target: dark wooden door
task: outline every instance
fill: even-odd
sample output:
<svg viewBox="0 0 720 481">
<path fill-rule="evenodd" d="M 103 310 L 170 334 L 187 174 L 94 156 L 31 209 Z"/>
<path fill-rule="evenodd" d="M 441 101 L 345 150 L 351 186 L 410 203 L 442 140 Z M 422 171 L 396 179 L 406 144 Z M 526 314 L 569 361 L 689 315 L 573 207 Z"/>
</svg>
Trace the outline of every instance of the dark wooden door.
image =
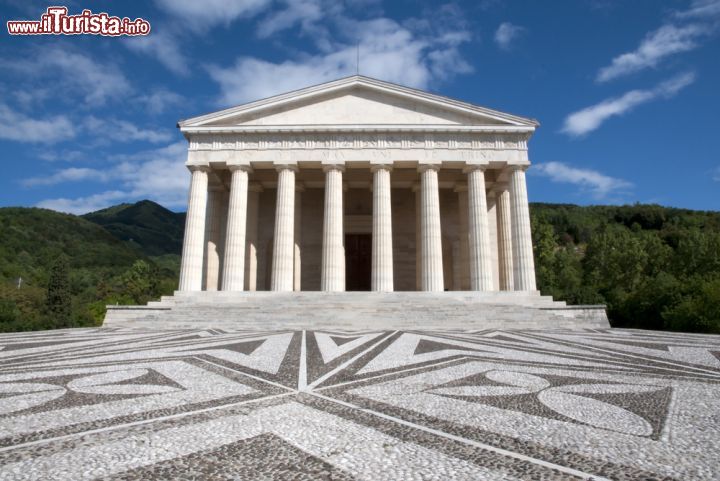
<svg viewBox="0 0 720 481">
<path fill-rule="evenodd" d="M 371 268 L 372 238 L 370 234 L 345 234 L 345 241 L 346 277 L 346 291 L 369 291 L 371 288 Z"/>
</svg>

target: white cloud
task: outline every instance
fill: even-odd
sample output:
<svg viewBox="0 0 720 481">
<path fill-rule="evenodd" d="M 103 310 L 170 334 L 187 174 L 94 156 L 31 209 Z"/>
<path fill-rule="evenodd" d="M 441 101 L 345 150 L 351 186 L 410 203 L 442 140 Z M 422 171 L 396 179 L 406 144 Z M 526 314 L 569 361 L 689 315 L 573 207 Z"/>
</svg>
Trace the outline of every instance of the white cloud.
<svg viewBox="0 0 720 481">
<path fill-rule="evenodd" d="M 158 61 L 168 69 L 173 72 L 180 75 L 186 75 L 190 73 L 189 65 L 189 61 L 181 49 L 181 40 L 169 30 L 154 30 L 147 36 L 131 37 L 124 40 L 123 44 L 134 51 L 155 57 Z"/>
<path fill-rule="evenodd" d="M 470 71 L 471 67 L 458 52 L 458 46 L 469 39 L 469 35 L 456 32 L 452 35 L 418 35 L 390 19 L 384 18 L 362 21 L 343 18 L 337 21 L 348 41 L 331 43 L 331 51 L 315 55 L 298 55 L 299 59 L 275 63 L 252 57 L 239 57 L 231 67 L 209 66 L 208 70 L 212 78 L 220 85 L 221 93 L 220 103 L 224 105 L 241 103 L 354 74 L 356 70 L 356 41 L 360 46 L 360 74 L 419 88 L 426 88 L 434 80 Z"/>
<path fill-rule="evenodd" d="M 73 94 L 79 94 L 89 106 L 102 106 L 109 100 L 118 100 L 132 92 L 130 83 L 121 70 L 111 63 L 101 63 L 82 53 L 57 46 L 42 49 L 35 55 L 24 59 L 2 60 L 2 67 L 16 71 L 23 75 L 25 81 L 29 79 L 52 77 L 55 87 L 53 94 L 57 97 L 62 94 L 57 91 L 58 87 Z"/>
<path fill-rule="evenodd" d="M 692 2 L 691 7 L 687 10 L 676 13 L 676 17 L 684 19 L 689 18 L 696 18 L 707 19 L 713 17 L 720 17 L 720 0 L 696 0 Z"/>
<path fill-rule="evenodd" d="M 53 143 L 73 138 L 77 135 L 75 125 L 64 115 L 60 115 L 39 119 L 33 118 L 12 109 L 7 105 L 0 103 L 0 138 L 8 140 L 23 142 L 48 143 Z"/>
<path fill-rule="evenodd" d="M 201 1 L 193 0 L 155 0 L 156 5 L 161 9 L 174 16 L 180 22 L 189 28 L 198 32 L 203 32 L 211 27 L 222 24 L 226 26 L 237 18 L 253 16 L 271 4 L 271 0 L 205 0 Z"/>
<path fill-rule="evenodd" d="M 111 184 L 117 188 L 92 195 L 75 198 L 66 198 L 46 199 L 36 206 L 77 214 L 84 213 L 107 207 L 121 201 L 134 201 L 144 199 L 150 199 L 169 207 L 181 207 L 186 204 L 189 181 L 189 173 L 184 164 L 187 153 L 187 144 L 183 140 L 161 148 L 144 151 L 129 155 L 117 155 L 109 158 L 114 164 L 106 169 L 82 168 L 70 168 L 60 170 L 46 177 L 38 177 L 27 179 L 22 182 L 25 186 L 34 186 L 51 185 L 68 182 L 93 182 L 103 184 Z"/>
<path fill-rule="evenodd" d="M 102 209 L 110 206 L 126 198 L 126 193 L 119 191 L 107 191 L 101 193 L 88 196 L 71 199 L 65 198 L 47 199 L 36 204 L 37 207 L 78 215 Z"/>
<path fill-rule="evenodd" d="M 21 184 L 26 187 L 42 186 L 53 185 L 66 182 L 74 182 L 87 180 L 98 181 L 105 181 L 108 177 L 109 172 L 88 168 L 77 168 L 73 167 L 60 170 L 51 175 L 42 177 L 34 177 L 22 180 Z"/>
<path fill-rule="evenodd" d="M 322 19 L 325 14 L 324 8 L 328 6 L 322 4 L 321 0 L 284 0 L 286 8 L 270 14 L 260 22 L 257 29 L 257 33 L 260 38 L 266 38 L 280 31 L 293 27 L 295 24 L 300 23 L 304 30 L 311 29 L 314 23 Z"/>
<path fill-rule="evenodd" d="M 150 35 L 123 39 L 125 46 L 136 52 L 154 57 L 164 66 L 173 73 L 184 76 L 191 74 L 189 59 L 182 50 L 182 42 L 190 35 L 202 35 L 218 25 L 228 26 L 231 22 L 239 18 L 249 18 L 263 10 L 271 4 L 273 0 L 205 0 L 201 1 L 193 0 L 155 0 L 157 7 L 169 14 L 172 18 L 166 22 L 153 25 L 153 29 Z"/>
<path fill-rule="evenodd" d="M 702 36 L 708 33 L 708 28 L 699 24 L 691 24 L 681 27 L 670 25 L 665 25 L 646 36 L 636 50 L 618 56 L 613 59 L 610 65 L 601 69 L 595 79 L 599 82 L 604 82 L 649 68 L 656 67 L 660 61 L 669 56 L 694 49 L 699 45 L 697 41 Z"/>
<path fill-rule="evenodd" d="M 142 129 L 130 122 L 114 118 L 101 118 L 91 115 L 86 116 L 80 123 L 73 123 L 66 115 L 58 115 L 39 119 L 33 118 L 15 110 L 4 104 L 0 103 L 0 139 L 22 142 L 39 143 L 55 143 L 75 138 L 80 134 L 92 134 L 100 144 L 110 140 L 120 142 L 143 141 L 154 143 L 168 142 L 172 137 L 172 132 L 167 130 Z M 45 154 L 44 160 L 57 160 L 58 156 L 51 154 Z M 74 155 L 77 158 L 77 151 Z"/>
<path fill-rule="evenodd" d="M 114 118 L 99 118 L 90 114 L 83 120 L 82 125 L 84 130 L 93 135 L 102 143 L 107 140 L 111 140 L 120 142 L 143 141 L 154 143 L 168 142 L 173 135 L 169 131 L 148 129 L 142 129 L 130 122 Z"/>
<path fill-rule="evenodd" d="M 713 175 L 713 180 L 716 181 L 720 182 L 720 166 L 719 166 L 714 170 Z"/>
<path fill-rule="evenodd" d="M 613 194 L 621 194 L 631 188 L 633 184 L 625 180 L 608 176 L 594 170 L 573 167 L 563 163 L 554 161 L 541 164 L 535 165 L 533 171 L 538 174 L 548 177 L 554 182 L 567 183 L 579 186 L 584 191 L 589 191 L 592 196 L 598 200 L 604 199 Z"/>
<path fill-rule="evenodd" d="M 151 114 L 156 115 L 163 113 L 170 108 L 181 105 L 185 100 L 183 96 L 165 89 L 158 89 L 148 94 L 142 95 L 138 97 L 138 100 L 146 105 L 147 109 Z"/>
<path fill-rule="evenodd" d="M 42 150 L 37 153 L 37 157 L 43 160 L 50 162 L 64 161 L 65 162 L 75 162 L 87 159 L 86 152 L 79 150 L 62 149 L 58 151 L 54 150 Z"/>
<path fill-rule="evenodd" d="M 647 90 L 632 90 L 619 97 L 607 99 L 599 103 L 568 115 L 565 120 L 561 131 L 571 136 L 581 136 L 599 128 L 606 120 L 614 116 L 623 115 L 639 105 L 649 102 L 658 98 L 669 98 L 675 95 L 681 90 L 695 81 L 695 74 L 689 72 L 677 76 L 661 83 L 653 89 Z"/>
<path fill-rule="evenodd" d="M 44 88 L 38 86 L 38 87 L 27 89 L 13 89 L 12 94 L 16 102 L 25 109 L 28 110 L 36 107 L 41 104 L 53 95 L 53 90 L 49 88 Z"/>
<path fill-rule="evenodd" d="M 526 30 L 522 26 L 514 25 L 509 22 L 505 22 L 500 24 L 495 33 L 494 38 L 495 41 L 500 48 L 504 50 L 509 50 L 516 39 Z"/>
<path fill-rule="evenodd" d="M 138 164 L 128 164 L 122 166 L 122 177 L 131 198 L 138 199 L 148 198 L 168 207 L 186 207 L 190 179 L 189 172 L 184 163 L 187 152 L 187 144 L 182 143 L 182 154 L 177 157 L 169 158 L 157 157 Z"/>
</svg>

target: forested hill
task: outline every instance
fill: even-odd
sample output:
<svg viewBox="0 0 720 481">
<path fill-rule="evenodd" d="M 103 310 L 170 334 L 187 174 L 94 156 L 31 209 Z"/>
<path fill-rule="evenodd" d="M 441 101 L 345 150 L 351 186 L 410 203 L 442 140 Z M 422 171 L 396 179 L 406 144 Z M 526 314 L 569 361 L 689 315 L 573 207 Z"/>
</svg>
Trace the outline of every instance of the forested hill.
<svg viewBox="0 0 720 481">
<path fill-rule="evenodd" d="M 176 288 L 185 214 L 176 214 L 153 202 L 143 201 L 135 204 L 123 204 L 82 216 L 75 216 L 37 208 L 0 208 L 0 330 L 36 329 L 96 325 L 103 319 L 105 304 L 143 303 L 164 293 L 170 294 Z M 48 306 L 48 288 L 53 279 L 65 279 L 60 287 L 59 306 Z"/>
<path fill-rule="evenodd" d="M 650 205 L 580 207 L 575 205 L 531 204 L 531 214 L 538 286 L 545 293 L 573 304 L 606 303 L 612 325 L 656 329 L 671 329 L 699 332 L 720 332 L 720 212 L 695 211 Z"/>
<path fill-rule="evenodd" d="M 583 207 L 563 204 L 531 204 L 538 287 L 545 293 L 574 304 L 607 304 L 612 325 L 702 332 L 720 332 L 720 212 L 703 212 L 649 205 Z M 151 201 L 142 201 L 135 204 L 123 204 L 79 217 L 36 208 L 0 208 L 0 330 L 34 329 L 97 324 L 101 321 L 106 303 L 143 303 L 162 294 L 170 294 L 176 286 L 185 215 L 174 213 Z M 23 279 L 18 290 L 18 278 Z"/>
<path fill-rule="evenodd" d="M 92 222 L 102 226 L 115 237 L 138 247 L 147 255 L 153 256 L 167 254 L 181 254 L 185 217 L 185 213 L 175 213 L 166 209 L 155 202 L 145 200 L 132 204 L 122 204 L 98 211 L 83 215 L 82 217 Z"/>
</svg>

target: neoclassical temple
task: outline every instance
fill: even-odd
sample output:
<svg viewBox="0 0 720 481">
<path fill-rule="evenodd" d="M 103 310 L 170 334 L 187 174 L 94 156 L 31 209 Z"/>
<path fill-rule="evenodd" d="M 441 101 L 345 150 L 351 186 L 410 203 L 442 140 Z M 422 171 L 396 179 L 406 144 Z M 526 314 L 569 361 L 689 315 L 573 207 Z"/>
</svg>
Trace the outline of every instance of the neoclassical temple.
<svg viewBox="0 0 720 481">
<path fill-rule="evenodd" d="M 527 143 L 539 123 L 532 120 L 362 76 L 353 76 L 182 121 L 178 126 L 189 142 L 187 165 L 192 174 L 183 250 L 179 291 L 533 291 L 536 287 L 525 172 L 529 165 Z"/>
<path fill-rule="evenodd" d="M 527 142 L 538 125 L 536 121 L 362 76 L 353 76 L 182 121 L 178 126 L 189 142 L 187 163 L 191 178 L 179 287 L 175 293 L 143 306 L 108 306 L 104 324 L 117 327 L 330 330 L 334 332 L 359 330 L 537 328 L 609 328 L 604 306 L 569 306 L 537 292 L 536 287 L 525 172 L 529 166 Z"/>
</svg>

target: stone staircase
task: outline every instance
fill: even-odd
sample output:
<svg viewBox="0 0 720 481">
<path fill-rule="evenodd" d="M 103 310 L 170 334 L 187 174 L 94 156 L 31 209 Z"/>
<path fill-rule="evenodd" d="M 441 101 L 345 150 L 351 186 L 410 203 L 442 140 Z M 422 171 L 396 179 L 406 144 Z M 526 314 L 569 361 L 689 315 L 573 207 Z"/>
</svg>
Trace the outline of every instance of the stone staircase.
<svg viewBox="0 0 720 481">
<path fill-rule="evenodd" d="M 176 292 L 174 296 L 165 296 L 159 301 L 150 303 L 146 306 L 108 306 L 104 325 L 111 327 L 143 327 L 157 329 L 196 328 L 249 329 L 337 329 L 341 330 L 428 329 L 488 329 L 609 328 L 604 306 L 571 306 L 535 292 L 396 292 L 388 293 L 366 292 L 259 292 Z"/>
</svg>

